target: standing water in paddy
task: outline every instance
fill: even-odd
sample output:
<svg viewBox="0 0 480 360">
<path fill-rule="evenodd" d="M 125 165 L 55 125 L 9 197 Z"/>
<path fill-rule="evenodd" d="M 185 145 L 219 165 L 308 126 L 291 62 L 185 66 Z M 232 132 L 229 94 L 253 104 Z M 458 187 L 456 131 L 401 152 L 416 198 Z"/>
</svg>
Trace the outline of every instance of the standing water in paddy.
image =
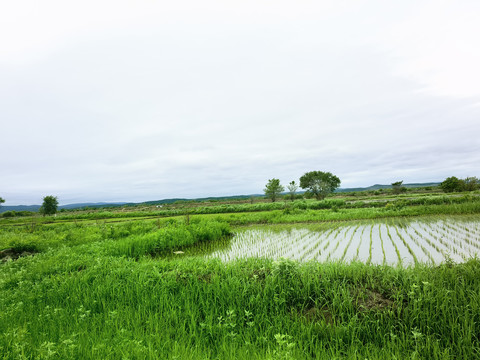
<svg viewBox="0 0 480 360">
<path fill-rule="evenodd" d="M 480 221 L 458 221 L 454 218 L 447 218 L 442 220 L 409 222 L 401 220 L 382 223 L 356 224 L 344 226 L 334 224 L 329 228 L 315 230 L 308 226 L 296 227 L 286 230 L 277 230 L 273 227 L 258 228 L 239 232 L 231 240 L 229 244 L 221 249 L 215 249 L 206 256 L 228 261 L 240 258 L 263 258 L 278 259 L 282 257 L 300 261 L 314 261 L 325 262 L 338 261 L 347 262 L 358 261 L 366 263 L 409 266 L 417 263 L 438 264 L 448 259 L 459 263 L 480 255 Z"/>
</svg>

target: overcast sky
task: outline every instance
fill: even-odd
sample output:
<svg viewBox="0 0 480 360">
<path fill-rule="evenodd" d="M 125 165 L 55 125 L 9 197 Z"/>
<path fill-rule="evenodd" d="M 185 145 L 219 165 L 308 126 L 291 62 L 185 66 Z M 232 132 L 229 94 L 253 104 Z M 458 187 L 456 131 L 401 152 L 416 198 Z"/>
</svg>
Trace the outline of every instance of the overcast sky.
<svg viewBox="0 0 480 360">
<path fill-rule="evenodd" d="M 467 1 L 288 1 L 274 0 L 210 1 L 29 1 L 3 1 L 0 7 L 0 194 L 7 202 L 3 205 L 40 204 L 44 195 L 57 195 L 61 204 L 91 201 L 142 201 L 176 197 L 198 197 L 261 193 L 268 179 L 279 178 L 284 185 L 311 170 L 330 171 L 341 179 L 343 187 L 369 186 L 376 183 L 441 181 L 450 176 L 480 176 L 480 1 Z"/>
</svg>

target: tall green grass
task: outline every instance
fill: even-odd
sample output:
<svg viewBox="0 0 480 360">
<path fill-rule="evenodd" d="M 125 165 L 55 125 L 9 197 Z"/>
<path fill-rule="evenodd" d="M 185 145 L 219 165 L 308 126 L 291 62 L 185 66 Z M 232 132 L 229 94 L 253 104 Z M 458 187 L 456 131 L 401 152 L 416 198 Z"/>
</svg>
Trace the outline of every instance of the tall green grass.
<svg viewBox="0 0 480 360">
<path fill-rule="evenodd" d="M 84 244 L 76 248 L 64 248 L 1 265 L 0 278 L 0 346 L 2 359 L 120 359 L 329 359 L 336 358 L 403 359 L 473 359 L 479 357 L 480 309 L 480 262 L 475 260 L 459 265 L 446 264 L 436 268 L 422 267 L 403 269 L 379 266 L 309 263 L 302 265 L 289 261 L 249 260 L 224 264 L 218 261 L 193 258 L 167 260 L 143 258 L 139 262 L 126 257 L 94 256 L 94 244 Z"/>
<path fill-rule="evenodd" d="M 216 240 L 228 236 L 231 232 L 228 224 L 224 222 L 210 221 L 195 219 L 187 226 L 184 221 L 168 220 L 170 221 L 138 221 L 112 225 L 108 224 L 94 225 L 57 224 L 57 225 L 40 226 L 33 230 L 28 227 L 4 227 L 0 236 L 0 250 L 7 249 L 12 249 L 17 252 L 27 251 L 34 252 L 43 252 L 49 249 L 61 247 L 72 247 L 83 244 L 96 243 L 101 245 L 103 250 L 106 254 L 121 255 L 133 257 L 137 257 L 148 254 L 155 254 L 176 249 L 178 250 L 197 243 Z"/>
</svg>

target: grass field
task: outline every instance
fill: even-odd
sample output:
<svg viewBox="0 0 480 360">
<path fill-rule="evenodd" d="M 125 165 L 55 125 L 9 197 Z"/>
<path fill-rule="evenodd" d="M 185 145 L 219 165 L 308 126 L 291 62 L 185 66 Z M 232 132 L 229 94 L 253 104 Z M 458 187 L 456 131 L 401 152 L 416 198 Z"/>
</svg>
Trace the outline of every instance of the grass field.
<svg viewBox="0 0 480 360">
<path fill-rule="evenodd" d="M 334 206 L 327 208 L 292 206 L 269 210 L 165 215 L 137 212 L 135 217 L 90 217 L 87 213 L 65 218 L 24 218 L 2 219 L 0 226 L 0 359 L 447 359 L 480 359 L 480 262 L 476 257 L 479 248 L 480 208 L 477 198 L 444 200 L 436 204 L 412 204 L 399 197 L 396 204 L 370 207 Z"/>
</svg>

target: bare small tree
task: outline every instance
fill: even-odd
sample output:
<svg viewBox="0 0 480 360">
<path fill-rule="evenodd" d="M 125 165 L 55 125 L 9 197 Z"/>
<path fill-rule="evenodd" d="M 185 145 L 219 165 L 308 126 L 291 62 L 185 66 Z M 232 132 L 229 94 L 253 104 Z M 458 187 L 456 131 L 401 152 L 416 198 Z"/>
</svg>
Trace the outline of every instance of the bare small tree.
<svg viewBox="0 0 480 360">
<path fill-rule="evenodd" d="M 298 186 L 295 181 L 291 181 L 287 186 L 287 187 L 289 191 L 291 200 L 293 201 L 295 199 L 295 195 L 298 188 Z"/>
</svg>

